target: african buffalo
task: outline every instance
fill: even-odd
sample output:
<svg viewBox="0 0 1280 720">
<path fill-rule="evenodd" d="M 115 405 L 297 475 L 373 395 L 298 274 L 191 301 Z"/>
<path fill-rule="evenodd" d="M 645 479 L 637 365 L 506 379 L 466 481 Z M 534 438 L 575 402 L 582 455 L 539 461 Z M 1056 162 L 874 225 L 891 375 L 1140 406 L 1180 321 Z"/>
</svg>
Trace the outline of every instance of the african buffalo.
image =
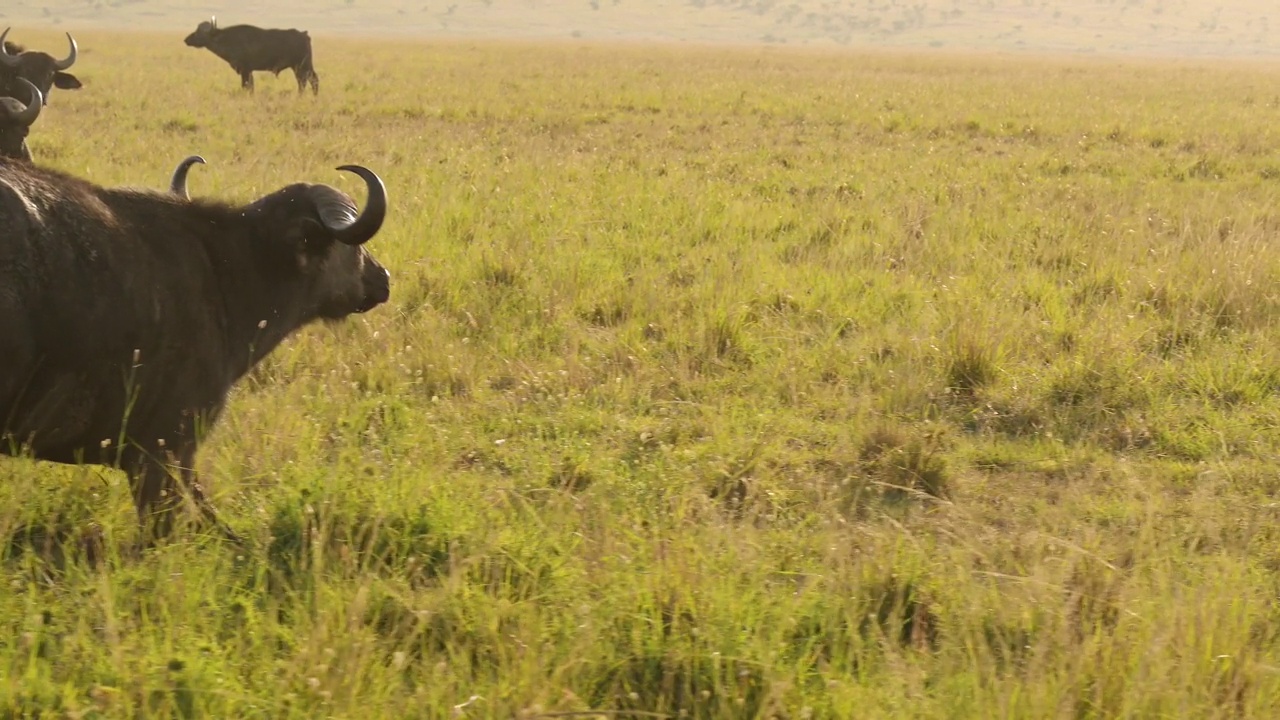
<svg viewBox="0 0 1280 720">
<path fill-rule="evenodd" d="M 38 89 L 24 78 L 19 78 L 19 86 L 26 89 L 29 99 L 25 104 L 13 97 L 0 97 L 0 156 L 31 162 L 32 157 L 25 141 L 30 127 L 40 115 L 42 104 L 42 97 Z"/>
<path fill-rule="evenodd" d="M 64 172 L 0 158 L 0 438 L 0 454 L 27 455 L 40 460 L 117 466 L 128 473 L 139 517 L 145 527 L 154 514 L 156 534 L 168 534 L 180 490 L 191 493 L 206 511 L 193 472 L 197 445 L 223 409 L 232 385 L 288 336 L 315 320 L 335 321 L 376 308 L 389 299 L 389 273 L 362 246 L 381 229 L 388 205 L 385 186 L 375 173 L 359 165 L 340 166 L 365 180 L 369 196 L 362 214 L 350 197 L 327 185 L 292 184 L 243 206 L 147 190 L 102 187 Z M 176 466 L 180 485 L 167 467 Z"/>
<path fill-rule="evenodd" d="M 43 104 L 47 104 L 52 87 L 69 90 L 81 88 L 82 84 L 75 76 L 66 72 L 76 61 L 78 54 L 77 43 L 68 31 L 67 36 L 70 47 L 69 55 L 61 60 L 43 52 L 24 50 L 21 46 L 5 40 L 11 28 L 6 28 L 0 35 L 0 96 L 13 96 L 18 89 L 15 83 L 18 78 L 25 78 L 37 87 L 42 94 Z"/>
<path fill-rule="evenodd" d="M 268 71 L 277 75 L 286 68 L 294 70 L 300 94 L 309 82 L 314 94 L 318 94 L 318 76 L 313 66 L 311 40 L 307 32 L 294 29 L 265 29 L 248 25 L 237 25 L 218 29 L 215 18 L 200 23 L 195 31 L 185 38 L 185 44 L 192 47 L 205 47 L 227 62 L 241 77 L 242 87 L 250 92 L 254 90 L 253 71 Z"/>
</svg>

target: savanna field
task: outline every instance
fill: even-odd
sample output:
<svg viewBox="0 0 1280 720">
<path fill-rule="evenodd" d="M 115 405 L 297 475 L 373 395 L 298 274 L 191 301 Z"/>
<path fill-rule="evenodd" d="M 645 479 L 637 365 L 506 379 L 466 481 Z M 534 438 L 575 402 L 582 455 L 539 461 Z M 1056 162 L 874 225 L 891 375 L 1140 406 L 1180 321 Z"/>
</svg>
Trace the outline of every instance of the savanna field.
<svg viewBox="0 0 1280 720">
<path fill-rule="evenodd" d="M 293 76 L 260 74 L 252 97 L 223 62 L 168 35 L 80 32 L 79 91 L 54 91 L 29 140 L 37 161 L 107 184 L 166 188 L 173 165 L 191 153 L 205 156 L 188 181 L 192 195 L 247 201 L 297 180 L 334 184 L 364 203 L 363 183 L 333 167 L 358 162 L 381 174 L 392 197 L 387 225 L 367 247 L 391 271 L 392 301 L 367 315 L 302 331 L 243 380 L 199 459 L 205 485 L 246 549 L 194 530 L 143 551 L 123 474 L 0 458 L 0 716 L 76 718 L 454 718 L 621 717 L 766 718 L 1271 718 L 1280 713 L 1280 140 L 1280 69 L 1262 64 L 538 43 L 317 40 L 320 96 L 297 96 Z M 17 38 L 62 55 L 59 32 Z"/>
</svg>

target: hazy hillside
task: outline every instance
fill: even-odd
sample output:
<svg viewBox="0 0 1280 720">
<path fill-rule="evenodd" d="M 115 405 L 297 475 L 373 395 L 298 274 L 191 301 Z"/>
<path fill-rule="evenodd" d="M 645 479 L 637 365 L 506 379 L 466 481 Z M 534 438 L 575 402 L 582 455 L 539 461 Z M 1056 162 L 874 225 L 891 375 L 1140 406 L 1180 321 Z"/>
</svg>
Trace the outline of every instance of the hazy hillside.
<svg viewBox="0 0 1280 720">
<path fill-rule="evenodd" d="M 319 33 L 389 33 L 439 37 L 567 38 L 705 43 L 773 43 L 810 46 L 960 48 L 1081 53 L 1120 53 L 1224 57 L 1273 56 L 1280 52 L 1279 9 L 1269 0 L 924 0 L 358 0 L 272 3 L 269 10 L 246 11 L 246 4 L 137 0 L 7 0 L 0 12 L 0 22 L 22 29 L 47 29 L 53 26 L 183 30 L 216 13 L 224 25 L 242 22 L 274 26 L 297 26 Z"/>
</svg>

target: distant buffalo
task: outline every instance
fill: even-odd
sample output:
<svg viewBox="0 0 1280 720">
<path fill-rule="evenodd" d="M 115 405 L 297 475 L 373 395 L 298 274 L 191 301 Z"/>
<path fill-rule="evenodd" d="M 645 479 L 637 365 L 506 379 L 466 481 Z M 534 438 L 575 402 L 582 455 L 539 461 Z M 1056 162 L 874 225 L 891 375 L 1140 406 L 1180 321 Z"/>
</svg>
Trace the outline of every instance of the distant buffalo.
<svg viewBox="0 0 1280 720">
<path fill-rule="evenodd" d="M 118 466 L 127 471 L 140 520 L 147 524 L 154 513 L 156 534 L 169 533 L 179 488 L 168 468 L 175 465 L 183 486 L 206 511 L 193 471 L 197 445 L 223 409 L 232 386 L 289 335 L 315 320 L 335 321 L 376 308 L 389 299 L 389 273 L 362 247 L 382 226 L 388 207 L 386 189 L 376 173 L 355 164 L 338 167 L 361 176 L 369 189 L 363 213 L 347 195 L 327 185 L 292 184 L 243 206 L 206 200 L 190 200 L 171 192 L 103 187 L 56 170 L 0 158 L 0 417 L 0 453 L 56 462 Z"/>
<path fill-rule="evenodd" d="M 40 115 L 42 104 L 42 97 L 38 89 L 23 77 L 17 80 L 19 87 L 25 87 L 28 99 L 25 103 L 13 97 L 0 97 L 0 156 L 31 162 L 32 156 L 25 141 L 30 127 Z"/>
<path fill-rule="evenodd" d="M 36 86 L 42 94 L 42 103 L 47 104 L 49 95 L 53 87 L 70 90 L 82 88 L 82 84 L 75 76 L 66 72 L 76 61 L 78 54 L 77 44 L 70 33 L 66 33 L 70 47 L 69 55 L 61 60 L 43 52 L 24 50 L 22 46 L 5 40 L 11 28 L 6 28 L 0 35 L 0 96 L 14 96 L 20 89 L 16 82 L 18 78 L 24 78 Z"/>
<path fill-rule="evenodd" d="M 308 82 L 314 94 L 318 94 L 319 78 L 313 66 L 311 39 L 307 32 L 294 29 L 265 29 L 248 25 L 237 25 L 224 28 L 217 28 L 216 18 L 199 23 L 196 30 L 185 38 L 186 46 L 206 48 L 227 62 L 240 75 L 243 88 L 251 92 L 254 88 L 253 71 L 267 71 L 278 75 L 284 69 L 292 69 L 297 79 L 299 93 L 303 93 Z"/>
</svg>

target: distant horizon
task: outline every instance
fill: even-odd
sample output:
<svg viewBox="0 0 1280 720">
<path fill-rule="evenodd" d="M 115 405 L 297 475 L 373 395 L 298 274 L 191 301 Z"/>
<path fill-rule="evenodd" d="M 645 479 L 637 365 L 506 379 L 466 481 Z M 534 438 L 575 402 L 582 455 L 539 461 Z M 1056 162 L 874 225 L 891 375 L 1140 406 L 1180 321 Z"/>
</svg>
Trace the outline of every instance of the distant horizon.
<svg viewBox="0 0 1280 720">
<path fill-rule="evenodd" d="M 0 25 L 12 27 L 11 37 L 60 35 L 63 30 L 190 32 L 199 22 L 215 15 L 223 25 L 243 24 L 304 29 L 319 35 L 414 38 L 436 41 L 566 41 L 645 43 L 705 46 L 765 46 L 841 50 L 937 51 L 1197 59 L 1280 58 L 1280 16 L 1273 31 L 1269 14 L 1280 10 L 1260 0 L 1242 0 L 1225 9 L 1212 0 L 1114 0 L 1110 4 L 1017 0 L 885 0 L 881 5 L 864 0 L 779 2 L 775 0 L 464 0 L 437 3 L 382 0 L 320 4 L 289 0 L 252 13 L 240 6 L 211 4 L 192 7 L 169 1 L 136 0 L 118 7 L 90 6 L 71 0 L 11 0 L 11 6 L 0 12 Z"/>
</svg>

